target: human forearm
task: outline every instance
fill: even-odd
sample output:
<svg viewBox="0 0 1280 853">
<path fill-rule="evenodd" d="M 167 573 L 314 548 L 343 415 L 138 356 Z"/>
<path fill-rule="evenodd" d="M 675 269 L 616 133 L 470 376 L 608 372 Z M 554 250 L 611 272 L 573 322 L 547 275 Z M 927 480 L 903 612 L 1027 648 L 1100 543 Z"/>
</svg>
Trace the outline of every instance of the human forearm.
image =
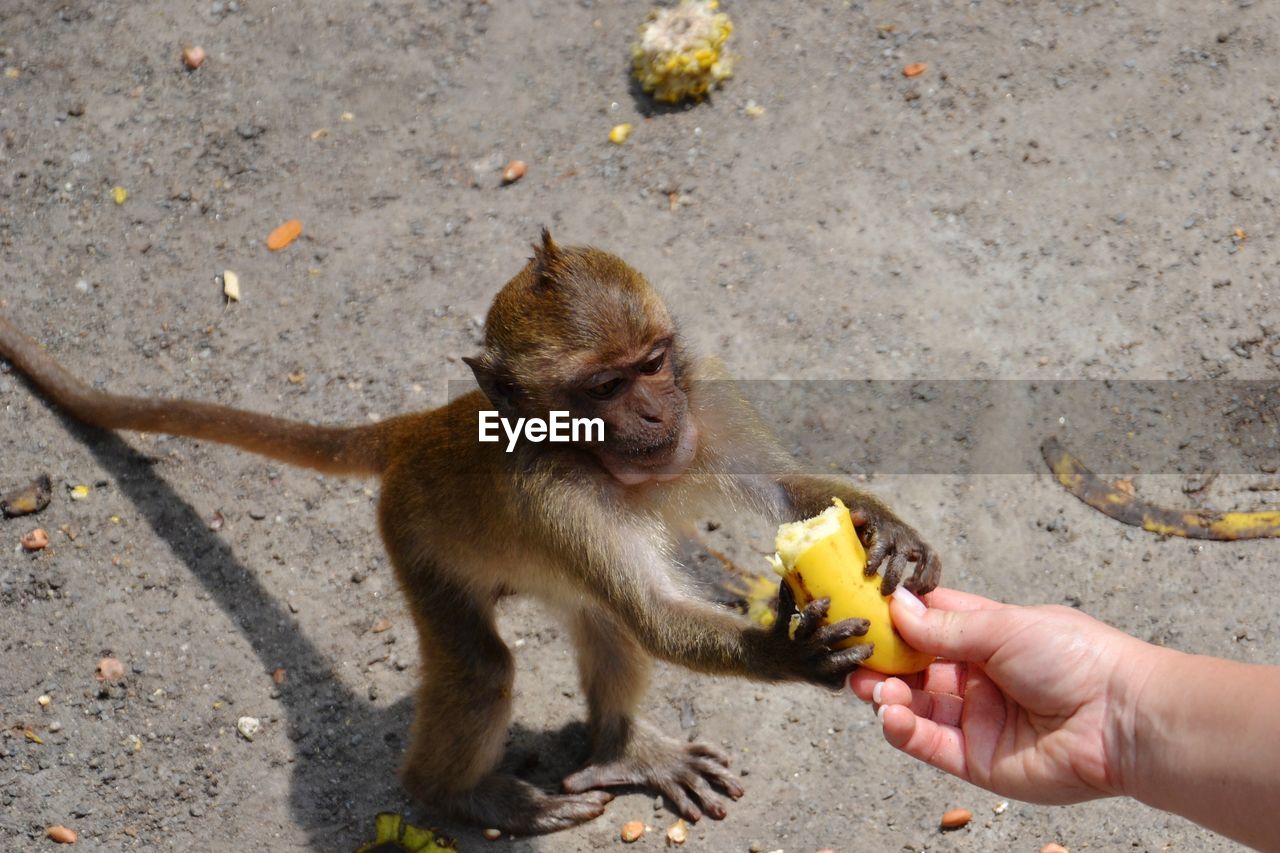
<svg viewBox="0 0 1280 853">
<path fill-rule="evenodd" d="M 1152 665 L 1132 701 L 1132 715 L 1122 738 L 1129 746 L 1121 749 L 1120 781 L 1126 793 L 1150 805 L 1182 815 L 1234 839 L 1265 850 L 1280 850 L 1280 823 L 1274 819 L 1280 797 L 1280 667 L 1252 665 L 1161 649 L 1153 654 Z"/>
</svg>

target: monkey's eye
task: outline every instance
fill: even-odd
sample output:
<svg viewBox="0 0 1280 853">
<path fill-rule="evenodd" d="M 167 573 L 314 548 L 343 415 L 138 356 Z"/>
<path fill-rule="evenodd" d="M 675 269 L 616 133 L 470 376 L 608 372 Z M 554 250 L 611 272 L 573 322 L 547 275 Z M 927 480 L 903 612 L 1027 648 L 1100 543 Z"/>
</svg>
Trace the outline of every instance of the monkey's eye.
<svg viewBox="0 0 1280 853">
<path fill-rule="evenodd" d="M 665 362 L 665 352 L 660 352 L 655 356 L 644 362 L 638 367 L 638 371 L 643 374 L 650 375 L 655 374 L 661 370 Z"/>
<path fill-rule="evenodd" d="M 613 396 L 617 392 L 624 382 L 624 377 L 618 376 L 599 383 L 586 389 L 588 395 L 596 399 L 607 399 Z"/>
</svg>

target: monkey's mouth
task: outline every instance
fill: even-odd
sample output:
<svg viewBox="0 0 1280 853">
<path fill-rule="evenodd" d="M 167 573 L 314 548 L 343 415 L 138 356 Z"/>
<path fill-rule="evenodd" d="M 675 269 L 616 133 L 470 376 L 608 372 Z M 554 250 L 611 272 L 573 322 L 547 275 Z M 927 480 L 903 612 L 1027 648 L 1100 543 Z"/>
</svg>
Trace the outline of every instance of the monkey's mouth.
<svg viewBox="0 0 1280 853">
<path fill-rule="evenodd" d="M 607 458 L 600 460 L 615 480 L 625 486 L 637 485 L 647 482 L 666 482 L 677 478 L 685 472 L 696 457 L 698 446 L 698 430 L 692 419 L 686 419 L 682 431 L 658 444 L 639 452 L 627 454 L 627 458 Z"/>
</svg>

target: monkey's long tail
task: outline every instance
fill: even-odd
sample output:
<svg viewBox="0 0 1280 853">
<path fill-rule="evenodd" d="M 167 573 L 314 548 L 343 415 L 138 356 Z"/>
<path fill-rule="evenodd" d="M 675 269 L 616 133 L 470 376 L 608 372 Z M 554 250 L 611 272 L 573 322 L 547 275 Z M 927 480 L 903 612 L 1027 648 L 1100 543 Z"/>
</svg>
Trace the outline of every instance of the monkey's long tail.
<svg viewBox="0 0 1280 853">
<path fill-rule="evenodd" d="M 227 444 L 292 464 L 334 474 L 365 475 L 380 474 L 384 468 L 386 431 L 380 423 L 354 427 L 321 427 L 217 405 L 179 399 L 145 398 L 111 394 L 96 390 L 67 371 L 35 341 L 6 319 L 0 316 L 0 355 L 9 360 L 52 402 L 78 420 L 97 428 L 165 433 Z"/>
</svg>

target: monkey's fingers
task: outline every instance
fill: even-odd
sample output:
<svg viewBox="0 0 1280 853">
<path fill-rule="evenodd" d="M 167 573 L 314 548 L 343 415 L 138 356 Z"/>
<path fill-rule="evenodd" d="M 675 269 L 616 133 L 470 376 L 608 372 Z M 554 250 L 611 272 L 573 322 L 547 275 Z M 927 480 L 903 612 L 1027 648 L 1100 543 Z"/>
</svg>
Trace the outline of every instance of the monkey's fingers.
<svg viewBox="0 0 1280 853">
<path fill-rule="evenodd" d="M 644 767 L 631 760 L 624 759 L 614 762 L 591 765 L 563 779 L 562 788 L 569 793 L 589 792 L 602 793 L 593 789 L 634 785 L 652 787 L 670 800 L 679 814 L 686 819 L 695 822 L 703 817 L 703 811 L 694 802 L 685 785 L 695 785 L 695 779 L 706 785 L 699 773 L 687 771 L 682 764 L 675 767 Z M 721 804 L 718 816 L 715 809 L 709 812 L 715 817 L 723 817 L 724 809 Z M 715 799 L 714 794 L 707 785 L 705 790 Z"/>
<path fill-rule="evenodd" d="M 709 759 L 698 759 L 693 762 L 693 766 L 706 778 L 723 790 L 734 800 L 741 798 L 745 792 L 743 788 L 730 773 L 726 766 Z"/>
<path fill-rule="evenodd" d="M 792 620 L 789 628 L 791 641 L 799 643 L 807 643 L 812 639 L 821 626 L 829 611 L 831 602 L 830 598 L 820 598 L 808 603 L 800 613 L 798 617 Z"/>
<path fill-rule="evenodd" d="M 775 626 L 777 630 L 786 630 L 790 619 L 797 611 L 793 592 L 786 580 L 779 581 Z"/>
<path fill-rule="evenodd" d="M 643 784 L 645 780 L 637 768 L 629 761 L 622 760 L 614 762 L 592 764 L 563 779 L 561 785 L 563 791 L 570 794 L 577 794 L 585 792 L 596 792 L 604 788 Z"/>
<path fill-rule="evenodd" d="M 941 581 L 942 570 L 941 561 L 936 551 L 928 547 L 924 547 L 923 560 L 916 563 L 914 575 L 906 582 L 907 589 L 918 595 L 923 595 L 934 590 Z"/>
<path fill-rule="evenodd" d="M 851 618 L 820 628 L 815 635 L 815 640 L 825 647 L 831 648 L 851 638 L 863 636 L 869 631 L 870 623 L 866 618 Z"/>
<path fill-rule="evenodd" d="M 731 767 L 732 761 L 731 757 L 725 752 L 719 748 L 713 745 L 698 741 L 694 741 L 687 745 L 686 750 L 692 755 L 710 759 L 726 768 Z"/>
<path fill-rule="evenodd" d="M 841 689 L 848 675 L 862 664 L 874 651 L 874 643 L 865 643 L 834 652 L 824 658 L 818 666 L 818 670 L 821 682 L 834 689 Z"/>
<path fill-rule="evenodd" d="M 893 554 L 895 546 L 894 538 L 886 530 L 878 529 L 872 533 L 870 545 L 867 551 L 867 560 L 864 570 L 865 576 L 870 576 L 878 572 L 882 563 Z"/>
<path fill-rule="evenodd" d="M 552 832 L 572 827 L 600 816 L 614 796 L 611 792 L 595 790 L 559 795 L 548 794 L 521 780 L 502 774 L 492 774 L 474 787 L 448 795 L 440 802 L 446 811 L 484 826 L 492 826 L 514 834 L 525 835 Z"/>
</svg>

